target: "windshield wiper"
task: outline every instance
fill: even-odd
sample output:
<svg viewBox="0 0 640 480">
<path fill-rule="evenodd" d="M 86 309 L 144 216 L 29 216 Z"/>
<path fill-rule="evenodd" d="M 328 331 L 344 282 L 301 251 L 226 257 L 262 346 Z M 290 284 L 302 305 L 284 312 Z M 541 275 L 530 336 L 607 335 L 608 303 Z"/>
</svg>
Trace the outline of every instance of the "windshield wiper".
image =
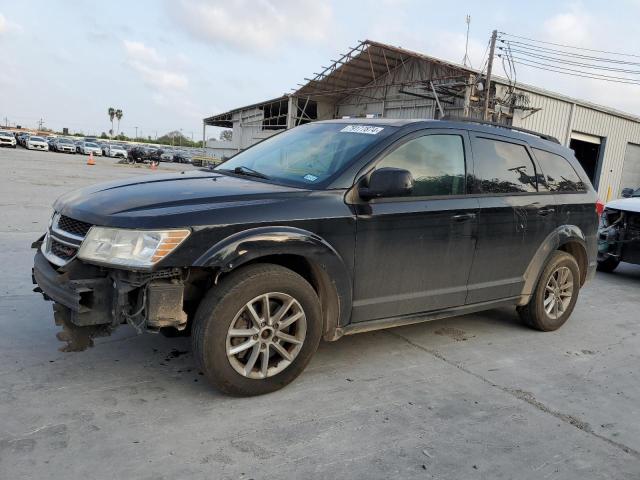
<svg viewBox="0 0 640 480">
<path fill-rule="evenodd" d="M 260 172 L 245 166 L 237 166 L 233 170 L 225 169 L 220 169 L 224 171 L 229 171 L 234 173 L 240 175 L 250 176 L 263 179 L 269 179 L 268 176 Z"/>
</svg>

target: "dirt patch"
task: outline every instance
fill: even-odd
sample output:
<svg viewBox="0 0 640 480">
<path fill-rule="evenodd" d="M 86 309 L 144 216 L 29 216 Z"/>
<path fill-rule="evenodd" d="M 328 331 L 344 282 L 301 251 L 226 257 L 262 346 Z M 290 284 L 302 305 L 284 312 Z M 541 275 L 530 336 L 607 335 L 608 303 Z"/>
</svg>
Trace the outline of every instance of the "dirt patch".
<svg viewBox="0 0 640 480">
<path fill-rule="evenodd" d="M 452 327 L 444 327 L 439 329 L 434 332 L 437 335 L 446 336 L 451 338 L 456 341 L 465 341 L 472 337 L 467 336 L 466 332 L 460 329 Z"/>
</svg>

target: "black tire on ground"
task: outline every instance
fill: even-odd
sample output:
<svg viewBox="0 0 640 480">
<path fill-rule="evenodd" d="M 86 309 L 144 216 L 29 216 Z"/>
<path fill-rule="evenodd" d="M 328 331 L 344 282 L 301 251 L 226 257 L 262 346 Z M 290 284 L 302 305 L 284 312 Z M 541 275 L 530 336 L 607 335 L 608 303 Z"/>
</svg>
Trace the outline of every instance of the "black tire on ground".
<svg viewBox="0 0 640 480">
<path fill-rule="evenodd" d="M 578 296 L 580 288 L 580 272 L 579 267 L 574 257 L 568 253 L 563 251 L 555 251 L 552 255 L 539 278 L 537 285 L 531 298 L 528 304 L 517 309 L 520 316 L 523 320 L 533 328 L 542 331 L 554 331 L 561 327 L 569 318 L 575 306 Z M 562 314 L 555 318 L 546 313 L 544 304 L 545 300 L 545 292 L 551 276 L 561 267 L 567 267 L 571 273 L 572 288 L 572 295 L 570 301 Z"/>
<path fill-rule="evenodd" d="M 194 321 L 192 333 L 192 341 L 194 356 L 198 366 L 211 384 L 224 393 L 240 396 L 249 396 L 265 394 L 278 390 L 291 382 L 304 370 L 318 347 L 322 332 L 321 306 L 317 294 L 309 283 L 302 277 L 289 269 L 273 264 L 254 264 L 239 269 L 231 273 L 209 291 L 199 305 Z M 233 368 L 227 354 L 227 334 L 235 317 L 247 303 L 261 295 L 276 292 L 293 297 L 300 305 L 306 317 L 306 333 L 300 350 L 291 363 L 280 372 L 268 377 L 252 379 L 242 375 Z"/>
<path fill-rule="evenodd" d="M 620 262 L 617 258 L 609 256 L 602 260 L 598 259 L 597 264 L 597 270 L 603 272 L 611 273 L 617 268 Z"/>
</svg>

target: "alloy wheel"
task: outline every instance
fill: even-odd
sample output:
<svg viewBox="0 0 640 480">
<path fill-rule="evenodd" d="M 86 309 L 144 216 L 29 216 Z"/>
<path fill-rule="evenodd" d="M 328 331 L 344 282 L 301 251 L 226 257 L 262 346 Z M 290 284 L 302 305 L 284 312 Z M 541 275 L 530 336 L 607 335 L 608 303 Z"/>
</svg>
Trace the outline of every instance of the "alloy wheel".
<svg viewBox="0 0 640 480">
<path fill-rule="evenodd" d="M 552 272 L 546 285 L 545 290 L 543 304 L 546 313 L 550 318 L 555 320 L 562 316 L 569 306 L 573 295 L 574 287 L 573 281 L 574 281 L 572 272 L 568 267 L 562 266 Z"/>
<path fill-rule="evenodd" d="M 295 360 L 303 346 L 307 329 L 307 321 L 305 313 L 299 302 L 288 294 L 277 292 L 269 292 L 256 297 L 245 304 L 235 316 L 228 329 L 226 341 L 226 351 L 228 360 L 235 371 L 245 377 L 253 379 L 264 379 L 278 374 L 288 367 Z"/>
</svg>

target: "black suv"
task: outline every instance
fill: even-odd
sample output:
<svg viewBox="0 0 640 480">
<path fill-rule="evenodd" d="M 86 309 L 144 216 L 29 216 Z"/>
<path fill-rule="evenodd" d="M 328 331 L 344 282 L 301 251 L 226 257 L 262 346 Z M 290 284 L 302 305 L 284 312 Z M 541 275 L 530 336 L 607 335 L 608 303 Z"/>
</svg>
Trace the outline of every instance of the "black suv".
<svg viewBox="0 0 640 480">
<path fill-rule="evenodd" d="M 196 362 L 212 384 L 224 391 L 239 395 L 255 395 L 279 389 L 301 374 L 322 339 L 333 341 L 345 335 L 511 305 L 532 327 L 545 331 L 558 329 L 572 313 L 581 285 L 593 276 L 596 267 L 597 231 L 596 193 L 570 150 L 549 137 L 476 122 L 350 119 L 310 123 L 278 134 L 247 149 L 212 170 L 150 176 L 102 184 L 72 192 L 57 199 L 48 232 L 37 241 L 33 278 L 46 298 L 54 301 L 55 320 L 65 328 L 59 335 L 72 350 L 91 344 L 91 339 L 125 323 L 141 330 L 191 333 Z"/>
</svg>

